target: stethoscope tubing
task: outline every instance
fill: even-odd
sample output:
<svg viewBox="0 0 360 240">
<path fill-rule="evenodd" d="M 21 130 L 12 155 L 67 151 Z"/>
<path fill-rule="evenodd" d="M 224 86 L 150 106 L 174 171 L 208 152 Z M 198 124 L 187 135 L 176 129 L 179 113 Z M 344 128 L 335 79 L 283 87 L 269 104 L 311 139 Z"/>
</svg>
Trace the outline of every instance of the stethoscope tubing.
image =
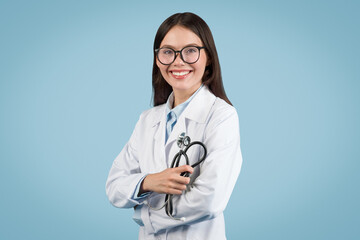
<svg viewBox="0 0 360 240">
<path fill-rule="evenodd" d="M 195 163 L 190 166 L 194 168 L 204 161 L 206 157 L 207 153 L 207 150 L 205 146 L 202 142 L 198 141 L 194 141 L 189 144 L 184 150 L 180 149 L 180 150 L 174 157 L 171 166 L 171 168 L 179 167 L 180 161 L 182 156 L 184 156 L 186 164 L 186 165 L 190 165 L 189 163 L 189 159 L 187 155 L 187 150 L 188 152 L 189 148 L 195 145 L 199 145 L 203 148 L 204 152 L 203 156 Z M 173 211 L 173 206 L 172 201 L 173 195 L 171 194 L 166 194 L 165 199 L 165 210 L 167 215 L 171 218 L 177 220 L 181 220 L 184 218 L 178 219 L 180 218 L 176 218 L 172 215 Z M 186 177 L 190 177 L 190 173 L 188 172 L 184 172 L 179 175 Z"/>
</svg>

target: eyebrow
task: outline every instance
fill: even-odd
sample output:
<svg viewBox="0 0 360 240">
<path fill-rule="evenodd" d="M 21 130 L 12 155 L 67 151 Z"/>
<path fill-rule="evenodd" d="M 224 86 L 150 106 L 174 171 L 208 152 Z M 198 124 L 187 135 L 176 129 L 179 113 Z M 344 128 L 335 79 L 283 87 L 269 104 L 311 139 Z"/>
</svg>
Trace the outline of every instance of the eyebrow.
<svg viewBox="0 0 360 240">
<path fill-rule="evenodd" d="M 189 44 L 188 44 L 182 47 L 181 49 L 186 47 L 193 46 L 201 46 L 199 44 L 195 43 L 191 43 Z M 175 47 L 171 45 L 162 45 L 164 46 L 160 46 L 160 48 L 166 48 L 164 47 L 168 48 L 171 48 L 175 50 Z"/>
</svg>

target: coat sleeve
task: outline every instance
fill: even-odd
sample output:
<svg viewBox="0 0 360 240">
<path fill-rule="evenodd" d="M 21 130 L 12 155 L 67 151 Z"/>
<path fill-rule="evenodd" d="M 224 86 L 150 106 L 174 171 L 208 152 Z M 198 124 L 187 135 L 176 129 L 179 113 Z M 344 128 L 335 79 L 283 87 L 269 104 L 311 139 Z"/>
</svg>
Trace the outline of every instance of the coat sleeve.
<svg viewBox="0 0 360 240">
<path fill-rule="evenodd" d="M 165 211 L 155 211 L 149 210 L 149 214 L 143 218 L 145 225 L 150 225 L 153 229 L 146 229 L 151 233 L 155 233 L 161 230 L 175 227 L 181 225 L 186 225 L 214 218 L 223 212 L 228 202 L 240 172 L 242 162 L 242 158 L 240 148 L 240 141 L 238 117 L 236 111 L 233 107 L 228 106 L 214 113 L 205 130 L 204 143 L 206 145 L 208 152 L 206 159 L 201 165 L 200 173 L 194 182 L 190 190 L 178 197 L 174 197 L 173 203 L 174 207 L 174 216 L 178 218 L 185 217 L 185 221 L 172 220 L 166 215 Z"/>
<path fill-rule="evenodd" d="M 134 193 L 139 182 L 146 174 L 140 171 L 138 155 L 137 148 L 137 142 L 139 129 L 139 125 L 141 125 L 141 116 L 128 142 L 114 161 L 110 170 L 106 184 L 106 193 L 110 202 L 116 207 L 123 208 L 130 208 L 136 206 L 146 199 L 140 198 L 134 198 Z"/>
</svg>

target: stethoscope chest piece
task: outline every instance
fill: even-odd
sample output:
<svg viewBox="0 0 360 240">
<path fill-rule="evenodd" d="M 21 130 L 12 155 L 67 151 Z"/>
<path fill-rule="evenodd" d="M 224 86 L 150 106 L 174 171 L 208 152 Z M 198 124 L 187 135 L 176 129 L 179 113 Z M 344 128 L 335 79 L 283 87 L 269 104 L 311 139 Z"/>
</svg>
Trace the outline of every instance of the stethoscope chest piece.
<svg viewBox="0 0 360 240">
<path fill-rule="evenodd" d="M 177 140 L 177 144 L 180 149 L 182 149 L 190 144 L 191 140 L 189 136 L 185 136 L 187 135 L 183 132 L 180 134 L 179 135 Z"/>
</svg>

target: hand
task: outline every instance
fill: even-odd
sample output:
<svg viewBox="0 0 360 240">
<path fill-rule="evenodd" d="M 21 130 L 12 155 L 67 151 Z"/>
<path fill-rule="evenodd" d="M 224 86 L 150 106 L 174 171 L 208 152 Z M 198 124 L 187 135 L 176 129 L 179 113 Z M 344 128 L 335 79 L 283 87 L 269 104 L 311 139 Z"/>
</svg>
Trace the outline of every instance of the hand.
<svg viewBox="0 0 360 240">
<path fill-rule="evenodd" d="M 190 174 L 193 172 L 193 168 L 188 165 L 184 165 L 179 167 L 173 168 L 168 168 L 161 172 L 147 175 L 144 179 L 141 185 L 140 194 L 151 191 L 153 192 L 169 194 L 182 194 L 182 191 L 186 189 L 186 185 L 190 183 L 190 177 L 179 176 L 183 172 L 189 172 Z"/>
</svg>

